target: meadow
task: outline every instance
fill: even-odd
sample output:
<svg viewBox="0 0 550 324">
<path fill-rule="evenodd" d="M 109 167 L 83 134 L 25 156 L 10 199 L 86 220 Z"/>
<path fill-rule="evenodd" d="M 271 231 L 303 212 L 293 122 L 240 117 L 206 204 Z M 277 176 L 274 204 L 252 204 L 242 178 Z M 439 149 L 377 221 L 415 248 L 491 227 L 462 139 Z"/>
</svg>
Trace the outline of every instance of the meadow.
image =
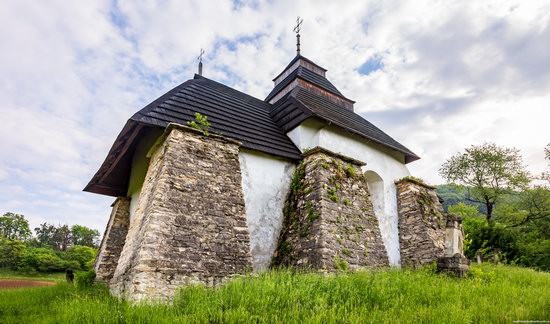
<svg viewBox="0 0 550 324">
<path fill-rule="evenodd" d="M 430 267 L 418 270 L 392 269 L 325 275 L 313 273 L 299 273 L 288 271 L 274 271 L 255 276 L 243 276 L 215 289 L 198 286 L 183 288 L 171 305 L 139 304 L 135 305 L 113 298 L 102 285 L 81 290 L 63 283 L 49 287 L 0 290 L 0 322 L 5 323 L 110 323 L 237 322 L 318 323 L 441 323 L 535 321 L 550 320 L 550 274 L 529 269 L 509 266 L 485 264 L 480 266 L 474 265 L 469 278 L 459 279 L 436 273 Z"/>
</svg>

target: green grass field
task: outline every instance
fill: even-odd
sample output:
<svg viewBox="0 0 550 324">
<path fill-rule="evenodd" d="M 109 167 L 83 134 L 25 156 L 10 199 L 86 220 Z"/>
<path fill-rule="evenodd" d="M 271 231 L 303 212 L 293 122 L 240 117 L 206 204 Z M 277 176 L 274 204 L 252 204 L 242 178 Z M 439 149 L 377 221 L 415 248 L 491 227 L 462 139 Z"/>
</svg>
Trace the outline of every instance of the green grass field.
<svg viewBox="0 0 550 324">
<path fill-rule="evenodd" d="M 6 269 L 0 269 L 0 279 L 30 279 L 44 281 L 48 281 L 65 282 L 65 273 L 40 273 L 28 274 Z"/>
<path fill-rule="evenodd" d="M 510 322 L 516 320 L 550 320 L 550 274 L 516 267 L 484 265 L 473 267 L 473 276 L 462 280 L 436 274 L 429 268 L 415 271 L 398 269 L 338 274 L 325 276 L 311 273 L 294 273 L 287 271 L 271 272 L 255 277 L 240 278 L 216 289 L 193 287 L 183 288 L 172 305 L 132 305 L 110 297 L 105 288 L 97 287 L 80 291 L 63 283 L 50 287 L 0 291 L 0 323 L 57 323 L 61 322 L 86 323 L 160 323 L 183 322 L 268 322 L 291 323 L 303 322 L 320 323 L 342 322 L 361 323 L 419 323 Z"/>
</svg>

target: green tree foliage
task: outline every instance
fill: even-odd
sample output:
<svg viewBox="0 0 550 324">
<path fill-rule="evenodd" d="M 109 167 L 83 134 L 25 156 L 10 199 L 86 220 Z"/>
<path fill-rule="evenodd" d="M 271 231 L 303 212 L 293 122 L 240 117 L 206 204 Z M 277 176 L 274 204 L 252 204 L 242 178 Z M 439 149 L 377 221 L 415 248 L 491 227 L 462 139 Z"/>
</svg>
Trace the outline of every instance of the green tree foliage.
<svg viewBox="0 0 550 324">
<path fill-rule="evenodd" d="M 35 229 L 36 237 L 31 237 L 28 222 L 22 214 L 6 213 L 0 219 L 0 267 L 29 272 L 49 272 L 64 271 L 68 269 L 89 271 L 95 259 L 99 232 L 81 225 L 73 225 L 70 229 L 68 225 L 56 226 L 44 223 Z"/>
<path fill-rule="evenodd" d="M 475 217 L 479 217 L 480 215 L 478 208 L 475 206 L 467 204 L 463 202 L 459 202 L 458 204 L 449 206 L 448 211 L 449 213 L 461 216 L 463 219 Z"/>
<path fill-rule="evenodd" d="M 75 246 L 70 247 L 66 252 L 61 255 L 62 258 L 67 261 L 73 261 L 78 263 L 78 267 L 74 267 L 73 269 L 78 270 L 91 270 L 91 261 L 95 260 L 97 250 L 91 247 L 87 246 L 73 245 Z"/>
<path fill-rule="evenodd" d="M 530 178 L 528 173 L 523 165 L 522 158 L 517 149 L 500 147 L 491 143 L 487 143 L 479 146 L 472 146 L 466 149 L 464 153 L 460 153 L 447 160 L 442 166 L 439 171 L 440 175 L 446 180 L 450 182 L 466 186 L 470 191 L 468 197 L 469 200 L 484 204 L 486 208 L 486 217 L 488 221 L 491 220 L 494 207 L 498 200 L 501 196 L 524 188 L 528 185 Z"/>
<path fill-rule="evenodd" d="M 42 246 L 49 246 L 56 250 L 63 251 L 67 250 L 71 245 L 79 245 L 93 247 L 97 247 L 99 236 L 99 231 L 80 225 L 73 225 L 70 229 L 68 225 L 57 226 L 50 224 L 44 223 L 35 229 L 37 242 Z"/>
<path fill-rule="evenodd" d="M 99 236 L 100 234 L 98 230 L 88 228 L 88 227 L 80 225 L 73 225 L 71 228 L 71 236 L 73 245 L 78 245 L 90 247 L 98 247 L 98 242 Z"/>
<path fill-rule="evenodd" d="M 29 223 L 23 215 L 17 214 L 11 212 L 7 212 L 2 216 L 0 216 L 0 236 L 10 240 L 26 240 L 30 238 L 32 233 L 29 228 Z"/>
<path fill-rule="evenodd" d="M 29 272 L 33 271 L 46 272 L 55 272 L 64 271 L 69 268 L 74 269 L 80 269 L 80 265 L 77 261 L 65 260 L 60 257 L 57 253 L 50 248 L 35 248 L 33 249 L 28 249 L 22 257 L 18 265 L 18 269 Z"/>
<path fill-rule="evenodd" d="M 26 253 L 27 247 L 24 242 L 17 240 L 11 240 L 4 238 L 0 237 L 0 267 L 5 268 L 16 268 L 25 253 Z"/>
<path fill-rule="evenodd" d="M 57 229 L 54 225 L 46 223 L 43 223 L 39 225 L 41 226 L 35 228 L 34 230 L 36 234 L 36 238 L 39 244 L 45 246 L 53 246 L 53 238 L 55 233 Z"/>
</svg>

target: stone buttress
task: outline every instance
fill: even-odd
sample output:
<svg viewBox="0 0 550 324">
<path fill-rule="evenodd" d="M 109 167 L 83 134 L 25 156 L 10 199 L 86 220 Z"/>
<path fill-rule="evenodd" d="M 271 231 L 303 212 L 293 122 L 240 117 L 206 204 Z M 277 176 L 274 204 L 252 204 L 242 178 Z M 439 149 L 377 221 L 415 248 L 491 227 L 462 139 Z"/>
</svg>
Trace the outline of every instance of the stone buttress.
<svg viewBox="0 0 550 324">
<path fill-rule="evenodd" d="M 205 136 L 200 132 L 184 126 L 170 124 L 164 134 L 149 152 L 150 162 L 135 213 L 130 220 L 127 238 L 110 285 L 113 295 L 135 300 L 163 300 L 172 298 L 177 288 L 187 284 L 202 283 L 213 285 L 233 275 L 245 273 L 251 269 L 250 245 L 245 213 L 238 153 L 240 143 L 215 135 Z"/>
<path fill-rule="evenodd" d="M 373 211 L 365 178 L 360 168 L 364 163 L 319 148 L 315 148 L 305 153 L 302 161 L 295 171 L 291 184 L 291 190 L 285 204 L 283 227 L 273 262 L 273 266 L 293 266 L 304 268 L 331 271 L 388 265 L 388 257 L 380 233 L 378 221 Z"/>
<path fill-rule="evenodd" d="M 425 184 L 418 180 L 405 178 L 397 182 L 398 221 L 401 262 L 401 266 L 409 266 L 416 267 L 434 262 L 443 255 L 445 247 L 445 229 L 446 217 L 442 206 L 436 194 L 434 187 Z"/>
<path fill-rule="evenodd" d="M 120 255 L 125 242 L 129 224 L 129 215 L 130 199 L 126 197 L 118 197 L 112 205 L 112 210 L 100 247 L 99 252 L 96 258 L 94 269 L 96 273 L 96 278 L 100 281 L 109 282 L 112 277 L 117 266 Z"/>
</svg>

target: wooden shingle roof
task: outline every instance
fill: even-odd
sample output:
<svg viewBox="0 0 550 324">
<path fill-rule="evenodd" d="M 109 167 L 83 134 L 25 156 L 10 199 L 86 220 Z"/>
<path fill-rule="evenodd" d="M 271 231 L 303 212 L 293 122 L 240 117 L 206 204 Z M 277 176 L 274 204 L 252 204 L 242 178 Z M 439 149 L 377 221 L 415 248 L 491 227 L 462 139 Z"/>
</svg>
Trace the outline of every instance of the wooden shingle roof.
<svg viewBox="0 0 550 324">
<path fill-rule="evenodd" d="M 317 118 L 329 123 L 340 127 L 367 139 L 405 154 L 405 164 L 420 159 L 417 155 L 368 121 L 351 110 L 344 109 L 324 97 L 311 92 L 299 87 L 297 87 L 276 103 L 271 111 L 271 116 L 273 119 L 285 133 L 293 129 L 307 119 L 312 117 Z"/>
<path fill-rule="evenodd" d="M 301 156 L 300 152 L 292 142 L 273 121 L 270 117 L 269 112 L 272 106 L 261 100 L 248 95 L 202 76 L 195 75 L 194 79 L 190 80 L 175 88 L 134 115 L 131 119 L 140 123 L 153 126 L 165 127 L 170 123 L 177 123 L 185 125 L 187 121 L 194 120 L 194 114 L 197 112 L 207 116 L 211 125 L 210 132 L 219 134 L 240 141 L 244 147 L 274 155 L 298 160 Z"/>
<path fill-rule="evenodd" d="M 243 147 L 276 156 L 292 160 L 301 160 L 301 153 L 286 134 L 308 118 L 315 118 L 337 126 L 364 138 L 402 153 L 405 157 L 405 163 L 420 159 L 414 153 L 359 115 L 316 93 L 298 86 L 284 96 L 273 105 L 267 102 L 296 78 L 300 78 L 317 87 L 324 89 L 329 93 L 347 100 L 324 75 L 325 70 L 304 57 L 298 56 L 287 67 L 287 69 L 300 59 L 312 64 L 317 73 L 304 66 L 299 66 L 281 81 L 277 85 L 265 100 L 261 100 L 199 75 L 174 88 L 133 115 L 128 121 L 116 139 L 104 162 L 85 188 L 86 191 L 113 196 L 126 196 L 127 192 L 133 153 L 140 138 L 152 128 L 162 129 L 167 127 L 170 122 L 184 125 L 189 121 L 194 120 L 196 112 L 206 116 L 211 124 L 210 132 L 240 141 Z"/>
</svg>

